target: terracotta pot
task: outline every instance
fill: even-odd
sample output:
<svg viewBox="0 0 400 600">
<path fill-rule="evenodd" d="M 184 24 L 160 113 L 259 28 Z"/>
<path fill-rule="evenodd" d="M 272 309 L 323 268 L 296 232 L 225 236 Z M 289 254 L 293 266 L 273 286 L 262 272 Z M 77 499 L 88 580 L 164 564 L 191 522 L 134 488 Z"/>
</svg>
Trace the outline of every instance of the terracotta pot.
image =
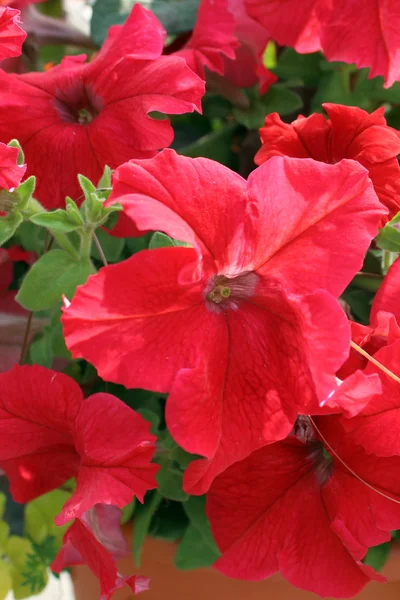
<svg viewBox="0 0 400 600">
<path fill-rule="evenodd" d="M 124 574 L 136 573 L 150 577 L 151 589 L 139 597 L 145 600 L 204 600 L 208 598 L 215 600 L 318 600 L 316 595 L 296 589 L 285 581 L 279 574 L 261 582 L 247 582 L 230 579 L 211 569 L 201 569 L 193 571 L 179 571 L 175 569 L 173 562 L 176 545 L 151 538 L 147 538 L 143 551 L 142 565 L 140 569 L 135 568 L 132 558 L 129 557 L 120 561 L 119 570 Z M 358 600 L 400 600 L 400 546 L 394 544 L 390 556 L 383 573 L 390 579 L 387 584 L 370 583 L 357 597 Z M 99 600 L 99 584 L 87 567 L 76 567 L 71 571 L 75 587 L 76 600 Z M 134 598 L 133 593 L 126 587 L 114 593 L 113 600 L 130 600 Z"/>
</svg>

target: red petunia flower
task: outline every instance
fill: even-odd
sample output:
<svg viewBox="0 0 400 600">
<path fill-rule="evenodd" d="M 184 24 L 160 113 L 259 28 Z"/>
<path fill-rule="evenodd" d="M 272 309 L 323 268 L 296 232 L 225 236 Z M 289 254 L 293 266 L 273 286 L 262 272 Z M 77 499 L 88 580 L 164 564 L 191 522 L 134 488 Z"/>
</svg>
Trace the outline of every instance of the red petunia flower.
<svg viewBox="0 0 400 600">
<path fill-rule="evenodd" d="M 236 37 L 234 33 L 235 27 L 235 20 L 228 8 L 228 0 L 201 0 L 199 8 L 196 23 L 192 35 L 182 50 L 175 52 L 173 56 L 180 56 L 184 58 L 191 69 L 202 78 L 205 79 L 204 67 L 219 74 L 223 74 L 224 70 L 224 56 L 229 58 L 234 59 L 235 55 L 235 49 L 238 45 Z"/>
<path fill-rule="evenodd" d="M 331 5 L 331 10 L 322 30 L 321 40 L 323 50 L 328 60 L 333 61 L 343 61 L 350 64 L 355 63 L 358 68 L 370 67 L 369 77 L 383 76 L 385 81 L 384 87 L 389 87 L 396 81 L 400 80 L 400 3 L 396 0 L 363 0 L 362 6 L 357 3 L 346 0 L 334 0 Z"/>
<path fill-rule="evenodd" d="M 383 107 L 370 114 L 360 108 L 326 103 L 323 106 L 329 117 L 328 121 L 322 114 L 313 114 L 307 118 L 301 117 L 289 124 L 282 122 L 278 114 L 274 113 L 266 117 L 264 126 L 260 131 L 262 146 L 255 158 L 256 164 L 261 164 L 272 156 L 290 156 L 300 158 L 310 158 L 331 164 L 346 158 L 355 160 L 367 168 L 377 194 L 380 200 L 389 210 L 389 214 L 382 219 L 382 225 L 400 210 L 400 169 L 397 158 L 400 151 L 400 137 L 397 132 L 386 124 Z"/>
<path fill-rule="evenodd" d="M 317 51 L 321 49 L 321 43 L 320 38 L 322 22 L 329 11 L 330 0 L 303 0 L 301 4 L 296 0 L 245 0 L 245 5 L 249 15 L 263 26 L 269 33 L 272 38 L 281 45 L 294 47 L 299 53 L 308 53 Z"/>
<path fill-rule="evenodd" d="M 169 121 L 152 118 L 148 115 L 153 110 L 175 115 L 200 109 L 200 99 L 204 92 L 204 82 L 189 69 L 181 57 L 161 56 L 166 33 L 152 13 L 136 4 L 124 26 L 106 42 L 103 49 L 92 62 L 85 64 L 85 57 L 66 57 L 59 66 L 47 72 L 12 75 L 0 71 L 0 140 L 8 142 L 11 137 L 17 137 L 23 147 L 28 165 L 28 175 L 36 174 L 38 183 L 36 192 L 39 200 L 48 208 L 63 206 L 66 194 L 78 199 L 80 192 L 76 174 L 82 173 L 94 182 L 98 181 L 106 164 L 113 168 L 130 159 L 154 156 L 157 150 L 169 145 L 174 137 Z"/>
<path fill-rule="evenodd" d="M 99 393 L 85 399 L 77 383 L 64 375 L 39 366 L 16 366 L 9 372 L 0 374 L 0 436 L 3 441 L 0 451 L 0 466 L 6 473 L 10 481 L 11 493 L 16 501 L 25 502 L 57 487 L 70 478 L 77 476 L 76 490 L 55 519 L 56 525 L 61 525 L 82 514 L 98 503 L 111 504 L 124 508 L 136 495 L 141 502 L 146 491 L 156 487 L 155 475 L 159 466 L 150 463 L 154 450 L 155 437 L 149 433 L 149 423 L 111 394 Z"/>
<path fill-rule="evenodd" d="M 64 535 L 63 546 L 51 566 L 54 573 L 59 573 L 65 568 L 86 563 L 100 581 L 100 600 L 109 600 L 112 596 L 116 589 L 129 585 L 135 594 L 148 589 L 149 582 L 147 578 L 133 575 L 126 577 L 119 574 L 114 561 L 129 554 L 129 547 L 120 530 L 121 511 L 114 506 L 97 504 L 74 522 Z"/>
<path fill-rule="evenodd" d="M 263 62 L 262 55 L 267 45 L 271 38 L 270 34 L 258 23 L 248 16 L 244 4 L 244 0 L 229 0 L 229 8 L 236 20 L 236 26 L 235 33 L 241 46 L 236 49 L 234 60 L 226 58 L 224 59 L 225 67 L 224 73 L 226 78 L 239 88 L 246 87 L 250 87 L 258 83 L 261 95 L 266 93 L 269 88 L 278 78 L 264 66 Z"/>
<path fill-rule="evenodd" d="M 3 189 L 10 191 L 19 186 L 20 183 L 25 174 L 26 169 L 26 165 L 18 165 L 17 160 L 19 152 L 18 148 L 8 146 L 0 142 L 0 190 Z"/>
<path fill-rule="evenodd" d="M 329 596 L 343 598 L 355 596 L 370 580 L 384 581 L 382 577 L 361 562 L 369 547 L 390 540 L 390 531 L 400 526 L 400 484 L 399 479 L 400 457 L 382 458 L 371 456 L 345 433 L 340 423 L 340 417 L 325 417 L 315 418 L 318 428 L 329 445 L 324 445 L 308 417 L 300 417 L 295 426 L 293 435 L 284 441 L 262 448 L 228 469 L 214 480 L 207 497 L 207 511 L 214 537 L 222 553 L 214 566 L 228 576 L 241 579 L 261 580 L 279 571 L 293 585 L 324 597 Z M 394 498 L 395 502 L 382 496 L 379 492 Z M 336 457 L 335 452 L 347 466 Z"/>
<path fill-rule="evenodd" d="M 337 384 L 332 376 L 348 354 L 348 325 L 340 306 L 326 290 L 338 296 L 362 264 L 362 259 L 384 210 L 378 201 L 364 168 L 347 161 L 328 166 L 317 162 L 278 158 L 272 159 L 251 174 L 248 181 L 213 160 L 184 158 L 166 149 L 152 160 L 132 161 L 116 171 L 110 204 L 119 201 L 140 230 L 160 230 L 193 246 L 165 248 L 141 252 L 122 263 L 105 268 L 79 289 L 63 317 L 65 339 L 75 358 L 83 356 L 95 365 L 102 377 L 126 385 L 170 393 L 166 409 L 168 427 L 175 440 L 187 450 L 207 458 L 190 463 L 184 486 L 193 493 L 203 493 L 215 476 L 233 462 L 249 454 L 255 448 L 287 436 L 299 411 L 330 394 Z"/>
<path fill-rule="evenodd" d="M 9 7 L 0 5 L 0 61 L 11 57 L 15 57 L 20 55 L 22 51 L 22 45 L 26 37 L 26 33 L 20 26 L 20 11 Z"/>
</svg>

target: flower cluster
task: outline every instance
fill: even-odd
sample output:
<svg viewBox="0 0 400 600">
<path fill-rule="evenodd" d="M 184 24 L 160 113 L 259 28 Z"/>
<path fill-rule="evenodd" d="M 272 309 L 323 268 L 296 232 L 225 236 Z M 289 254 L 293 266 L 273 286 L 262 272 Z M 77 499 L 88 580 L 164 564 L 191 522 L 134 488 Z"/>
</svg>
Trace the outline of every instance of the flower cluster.
<svg viewBox="0 0 400 600">
<path fill-rule="evenodd" d="M 56 509 L 48 537 L 29 535 L 26 541 L 44 566 L 55 571 L 86 563 L 99 579 L 101 600 L 109 600 L 117 589 L 127 584 L 136 593 L 149 589 L 147 577 L 121 574 L 116 563 L 130 551 L 120 527 L 124 514 L 145 515 L 139 539 L 166 497 L 168 505 L 186 502 L 185 527 L 175 535 L 186 543 L 196 537 L 195 516 L 200 513 L 210 555 L 198 561 L 236 579 L 262 580 L 279 571 L 291 584 L 322 596 L 353 597 L 369 582 L 386 580 L 366 559 L 369 549 L 388 542 L 400 525 L 400 179 L 397 87 L 387 91 L 348 65 L 330 66 L 320 54 L 307 59 L 278 46 L 290 46 L 302 55 L 322 50 L 327 60 L 343 60 L 384 76 L 386 87 L 400 78 L 400 13 L 395 1 L 366 0 L 362 20 L 351 2 L 252 0 L 200 0 L 196 20 L 187 28 L 164 16 L 167 31 L 154 14 L 136 2 L 125 22 L 111 26 L 97 54 L 65 56 L 59 65 L 16 74 L 0 69 L 0 245 L 0 329 L 14 318 L 28 322 L 20 349 L 2 356 L 8 341 L 0 337 L 0 469 L 14 501 L 26 505 L 61 489 L 66 496 Z M 0 8 L 0 60 L 20 54 L 24 37 L 16 8 Z M 337 91 L 337 75 L 347 83 L 343 102 L 332 101 L 326 89 Z M 258 124 L 261 141 L 251 155 L 251 168 L 246 170 L 246 153 L 254 141 L 253 122 Z M 4 544 L 5 570 L 10 577 L 7 527 Z M 36 581 L 28 568 L 23 579 L 36 591 Z M 324 84 L 313 88 L 317 62 Z M 368 97 L 368 106 L 352 106 L 358 97 Z M 291 59 L 300 73 L 293 83 Z"/>
</svg>

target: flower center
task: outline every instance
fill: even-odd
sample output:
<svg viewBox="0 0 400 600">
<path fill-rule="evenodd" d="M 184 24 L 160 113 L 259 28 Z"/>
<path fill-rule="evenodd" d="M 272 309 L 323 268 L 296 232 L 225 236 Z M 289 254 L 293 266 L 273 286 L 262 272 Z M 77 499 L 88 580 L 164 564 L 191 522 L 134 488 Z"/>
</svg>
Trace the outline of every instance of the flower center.
<svg viewBox="0 0 400 600">
<path fill-rule="evenodd" d="M 74 83 L 70 87 L 63 89 L 57 89 L 56 96 L 54 102 L 55 107 L 62 121 L 69 123 L 76 123 L 82 125 L 88 125 L 98 116 L 103 106 L 102 100 L 96 96 L 92 88 L 79 81 Z"/>
<path fill-rule="evenodd" d="M 293 432 L 296 437 L 305 444 L 308 450 L 308 458 L 313 465 L 314 470 L 319 486 L 322 487 L 328 480 L 332 473 L 334 465 L 332 458 L 322 442 L 316 438 L 314 429 L 311 420 L 306 416 L 302 415 L 298 417 L 294 426 Z"/>
<path fill-rule="evenodd" d="M 235 277 L 230 278 L 224 275 L 217 275 L 211 278 L 206 289 L 205 294 L 208 308 L 213 312 L 225 309 L 231 309 L 236 310 L 239 306 L 241 301 L 253 295 L 258 281 L 258 275 L 253 272 L 244 272 Z"/>
</svg>

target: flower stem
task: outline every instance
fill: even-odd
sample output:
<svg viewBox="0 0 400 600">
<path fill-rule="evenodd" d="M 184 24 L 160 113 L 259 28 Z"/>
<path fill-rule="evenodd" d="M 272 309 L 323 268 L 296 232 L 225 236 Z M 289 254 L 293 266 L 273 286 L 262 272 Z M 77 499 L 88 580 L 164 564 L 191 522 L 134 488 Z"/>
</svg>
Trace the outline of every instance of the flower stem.
<svg viewBox="0 0 400 600">
<path fill-rule="evenodd" d="M 23 365 L 26 355 L 28 347 L 28 342 L 31 329 L 32 322 L 33 316 L 33 311 L 29 312 L 24 335 L 24 338 L 21 350 L 19 362 L 19 365 Z"/>
<path fill-rule="evenodd" d="M 93 238 L 94 240 L 98 251 L 104 266 L 108 266 L 108 263 L 101 245 L 99 240 L 95 232 L 93 232 Z"/>
<path fill-rule="evenodd" d="M 367 291 L 376 292 L 379 288 L 382 282 L 382 276 L 378 274 L 360 272 L 356 274 L 353 280 L 354 284 L 359 288 Z"/>
<path fill-rule="evenodd" d="M 81 239 L 80 256 L 81 260 L 90 260 L 90 256 L 92 243 L 94 232 L 92 228 L 89 228 L 81 232 Z"/>
</svg>

